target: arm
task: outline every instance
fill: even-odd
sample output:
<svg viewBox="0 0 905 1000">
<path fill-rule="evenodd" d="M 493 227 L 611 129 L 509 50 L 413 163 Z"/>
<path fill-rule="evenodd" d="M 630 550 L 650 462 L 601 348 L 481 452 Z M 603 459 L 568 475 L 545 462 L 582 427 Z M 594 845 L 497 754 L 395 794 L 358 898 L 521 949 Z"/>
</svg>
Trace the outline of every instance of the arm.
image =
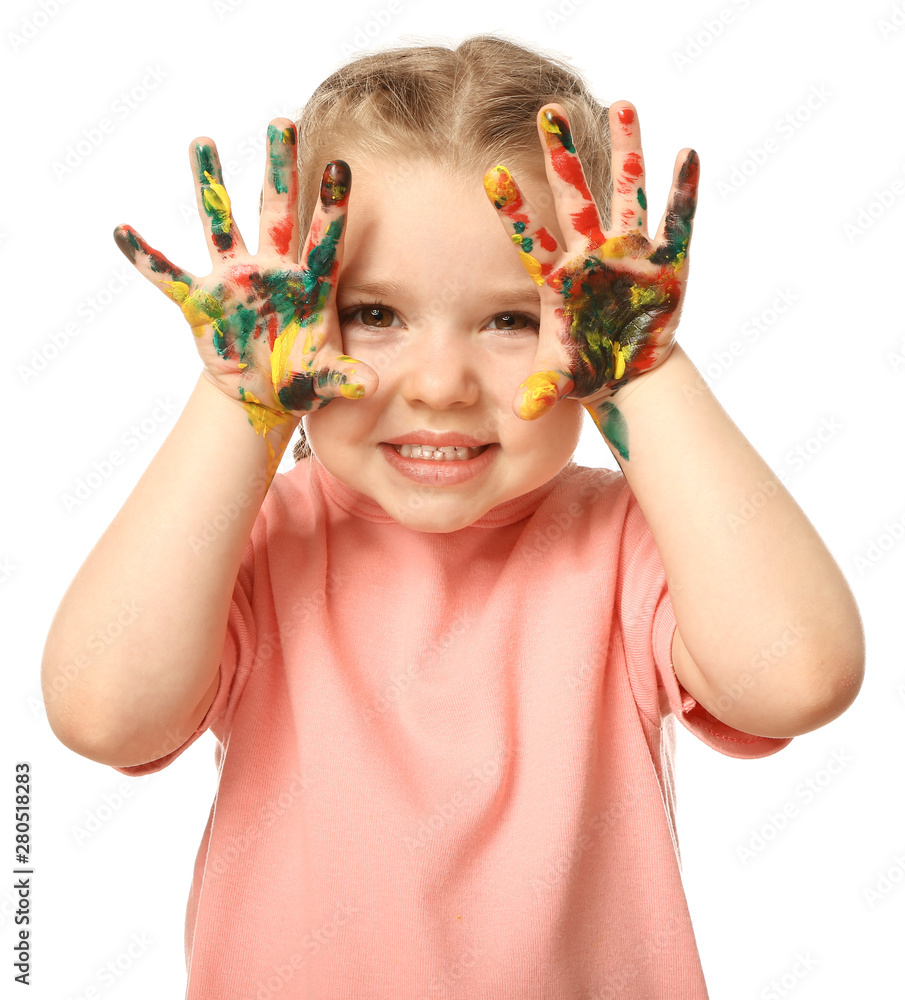
<svg viewBox="0 0 905 1000">
<path fill-rule="evenodd" d="M 71 584 L 52 623 L 42 660 L 42 682 L 49 723 L 60 740 L 74 751 L 103 763 L 122 767 L 158 759 L 180 746 L 195 730 L 216 696 L 229 604 L 243 554 L 261 503 L 301 413 L 319 408 L 336 396 L 360 398 L 374 392 L 378 378 L 371 368 L 344 354 L 335 300 L 350 182 L 348 167 L 339 160 L 329 164 L 322 177 L 321 194 L 299 264 L 295 128 L 287 119 L 271 122 L 257 254 L 250 255 L 234 222 L 214 142 L 202 138 L 191 145 L 197 199 L 212 261 L 212 274 L 200 279 L 174 264 L 126 226 L 113 234 L 122 251 L 142 274 L 181 308 L 205 368 L 182 415 L 136 487 Z"/>
<path fill-rule="evenodd" d="M 631 445 L 629 461 L 612 449 L 649 523 L 663 561 L 677 623 L 673 641 L 673 662 L 680 684 L 711 714 L 736 729 L 759 736 L 790 737 L 818 728 L 842 713 L 853 702 L 863 678 L 864 640 L 857 606 L 839 567 L 796 502 L 736 426 L 678 345 L 663 363 L 632 383 L 618 403 Z"/>
<path fill-rule="evenodd" d="M 102 763 L 123 767 L 156 759 L 181 745 L 201 722 L 216 693 L 229 605 L 241 559 L 270 480 L 266 443 L 252 429 L 241 406 L 227 398 L 202 374 L 179 419 L 118 514 L 99 540 L 69 587 L 54 617 L 42 657 L 42 682 L 49 724 L 59 739 L 73 751 Z M 283 423 L 268 435 L 278 462 L 298 420 Z M 102 643 L 90 637 L 107 634 L 120 616 L 125 623 L 116 638 Z M 226 529 L 211 531 L 210 524 L 223 507 L 230 512 Z"/>
<path fill-rule="evenodd" d="M 514 243 L 524 249 L 521 260 L 540 286 L 541 330 L 534 374 L 521 385 L 513 409 L 525 419 L 539 419 L 565 395 L 580 399 L 616 457 L 648 521 L 661 554 L 677 622 L 672 658 L 679 682 L 708 711 L 725 724 L 754 735 L 785 738 L 816 729 L 844 711 L 856 696 L 863 676 L 864 647 L 860 616 L 841 571 L 796 503 L 723 410 L 675 340 L 688 272 L 687 259 L 696 204 L 699 164 L 694 150 L 683 150 L 677 158 L 669 204 L 654 241 L 648 239 L 644 168 L 636 111 L 625 101 L 609 108 L 614 183 L 610 227 L 606 232 L 584 177 L 563 107 L 551 103 L 538 113 L 538 130 L 564 248 L 558 248 L 503 166 L 487 173 L 485 187 Z M 744 504 L 760 496 L 766 499 L 754 517 L 743 518 Z"/>
</svg>

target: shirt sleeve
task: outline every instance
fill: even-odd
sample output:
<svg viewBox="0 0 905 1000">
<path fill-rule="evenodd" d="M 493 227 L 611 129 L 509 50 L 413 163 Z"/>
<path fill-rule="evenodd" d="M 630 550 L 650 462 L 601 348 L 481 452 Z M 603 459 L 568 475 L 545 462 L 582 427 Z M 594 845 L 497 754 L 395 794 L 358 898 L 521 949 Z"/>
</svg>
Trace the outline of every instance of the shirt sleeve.
<svg viewBox="0 0 905 1000">
<path fill-rule="evenodd" d="M 220 734 L 217 749 L 217 762 L 219 766 L 223 734 L 229 730 L 241 690 L 254 662 L 256 645 L 256 627 L 253 608 L 254 547 L 252 537 L 246 547 L 231 597 L 223 648 L 220 661 L 220 683 L 215 697 L 206 714 L 192 734 L 173 750 L 154 760 L 140 764 L 113 769 L 129 776 L 139 776 L 156 772 L 164 768 L 177 758 L 209 728 L 216 727 Z"/>
<path fill-rule="evenodd" d="M 672 714 L 691 732 L 704 743 L 729 757 L 752 758 L 768 756 L 779 751 L 791 742 L 791 738 L 771 738 L 749 734 L 733 728 L 715 718 L 683 688 L 676 675 L 672 660 L 672 643 L 676 622 L 661 558 L 649 526 L 634 496 L 626 486 L 629 497 L 620 555 L 621 591 L 619 601 L 627 668 L 639 709 L 658 727 L 665 715 Z"/>
</svg>

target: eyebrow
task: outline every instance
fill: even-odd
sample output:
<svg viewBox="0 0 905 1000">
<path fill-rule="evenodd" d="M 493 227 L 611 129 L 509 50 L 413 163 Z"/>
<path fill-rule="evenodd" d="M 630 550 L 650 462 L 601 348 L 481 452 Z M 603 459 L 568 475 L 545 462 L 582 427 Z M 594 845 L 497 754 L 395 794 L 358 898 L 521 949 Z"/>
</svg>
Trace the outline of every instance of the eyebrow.
<svg viewBox="0 0 905 1000">
<path fill-rule="evenodd" d="M 395 297 L 400 298 L 411 295 L 411 286 L 392 278 L 378 280 L 346 283 L 340 279 L 338 290 L 339 294 L 360 294 L 391 298 Z M 521 285 L 503 285 L 480 292 L 479 299 L 489 301 L 508 301 L 523 302 L 527 300 L 534 302 L 539 300 L 538 287 L 532 282 Z M 468 290 L 463 288 L 462 293 Z"/>
</svg>

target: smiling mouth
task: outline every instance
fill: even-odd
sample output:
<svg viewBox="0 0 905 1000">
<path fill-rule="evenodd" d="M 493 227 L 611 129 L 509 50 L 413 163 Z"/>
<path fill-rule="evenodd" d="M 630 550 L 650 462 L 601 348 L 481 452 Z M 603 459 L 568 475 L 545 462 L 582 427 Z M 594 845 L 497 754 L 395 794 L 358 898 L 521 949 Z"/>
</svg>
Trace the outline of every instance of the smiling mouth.
<svg viewBox="0 0 905 1000">
<path fill-rule="evenodd" d="M 441 462 L 446 461 L 466 461 L 474 458 L 483 453 L 490 445 L 485 445 L 478 447 L 462 447 L 450 446 L 436 447 L 428 445 L 403 444 L 401 445 L 391 445 L 401 457 L 411 459 L 418 459 Z"/>
</svg>

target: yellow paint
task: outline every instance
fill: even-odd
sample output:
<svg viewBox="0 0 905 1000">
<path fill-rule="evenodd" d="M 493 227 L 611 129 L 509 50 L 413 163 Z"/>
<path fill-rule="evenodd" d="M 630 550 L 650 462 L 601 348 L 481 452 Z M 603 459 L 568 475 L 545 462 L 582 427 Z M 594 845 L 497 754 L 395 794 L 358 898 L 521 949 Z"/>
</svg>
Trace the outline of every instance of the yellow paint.
<svg viewBox="0 0 905 1000">
<path fill-rule="evenodd" d="M 520 387 L 524 389 L 520 410 L 521 418 L 528 420 L 533 420 L 540 416 L 555 404 L 558 398 L 558 373 L 553 371 L 535 373 L 522 383 Z"/>
<path fill-rule="evenodd" d="M 166 295 L 172 300 L 180 304 L 185 300 L 189 293 L 190 287 L 187 283 L 176 281 L 162 281 L 163 289 Z"/>
<path fill-rule="evenodd" d="M 547 132 L 561 137 L 562 133 L 559 127 L 545 114 L 540 116 L 541 126 Z"/>
<path fill-rule="evenodd" d="M 629 233 L 607 239 L 598 249 L 597 255 L 604 258 L 621 258 L 625 257 L 638 258 L 646 258 L 650 251 L 650 244 L 640 233 L 634 232 Z"/>
<path fill-rule="evenodd" d="M 540 263 L 534 258 L 523 250 L 519 250 L 519 255 L 522 263 L 525 269 L 534 282 L 540 286 L 544 286 L 544 279 L 542 275 Z"/>
<path fill-rule="evenodd" d="M 624 348 L 617 343 L 613 343 L 614 371 L 614 378 L 618 380 L 622 377 L 625 371 L 626 363 L 626 354 Z"/>
<path fill-rule="evenodd" d="M 257 397 L 249 391 L 245 390 L 242 402 L 248 414 L 250 422 L 258 434 L 264 434 L 285 422 L 289 413 L 281 414 L 263 405 Z"/>
<path fill-rule="evenodd" d="M 340 393 L 347 398 L 363 398 L 365 388 L 363 384 L 355 384 L 345 383 L 340 388 Z"/>
<path fill-rule="evenodd" d="M 268 484 L 277 470 L 279 459 L 270 441 L 266 436 L 269 431 L 281 425 L 291 418 L 291 414 L 287 410 L 284 414 L 277 412 L 263 405 L 257 397 L 246 389 L 242 401 L 248 415 L 249 421 L 256 433 L 263 436 L 267 446 L 268 456 L 267 464 Z"/>
<path fill-rule="evenodd" d="M 483 180 L 485 191 L 488 197 L 502 208 L 512 201 L 517 200 L 518 190 L 509 170 L 503 165 L 499 164 L 486 173 Z"/>
<path fill-rule="evenodd" d="M 199 337 L 203 334 L 204 330 L 222 311 L 219 303 L 214 297 L 200 289 L 192 293 L 189 285 L 183 282 L 175 281 L 163 281 L 164 293 L 172 300 L 178 303 L 195 336 Z"/>
<path fill-rule="evenodd" d="M 205 207 L 208 212 L 218 215 L 217 221 L 224 233 L 229 233 L 231 222 L 231 205 L 229 197 L 224 187 L 213 180 L 209 172 L 205 171 L 205 176 L 210 186 L 202 190 L 202 196 Z"/>
<path fill-rule="evenodd" d="M 292 370 L 290 364 L 290 354 L 297 334 L 300 328 L 298 319 L 293 319 L 275 340 L 271 358 L 272 382 L 275 389 L 286 383 Z"/>
<path fill-rule="evenodd" d="M 659 305 L 664 302 L 666 297 L 662 288 L 655 285 L 645 288 L 637 285 L 633 285 L 630 294 L 630 299 L 632 307 L 636 311 L 645 308 Z"/>
</svg>

